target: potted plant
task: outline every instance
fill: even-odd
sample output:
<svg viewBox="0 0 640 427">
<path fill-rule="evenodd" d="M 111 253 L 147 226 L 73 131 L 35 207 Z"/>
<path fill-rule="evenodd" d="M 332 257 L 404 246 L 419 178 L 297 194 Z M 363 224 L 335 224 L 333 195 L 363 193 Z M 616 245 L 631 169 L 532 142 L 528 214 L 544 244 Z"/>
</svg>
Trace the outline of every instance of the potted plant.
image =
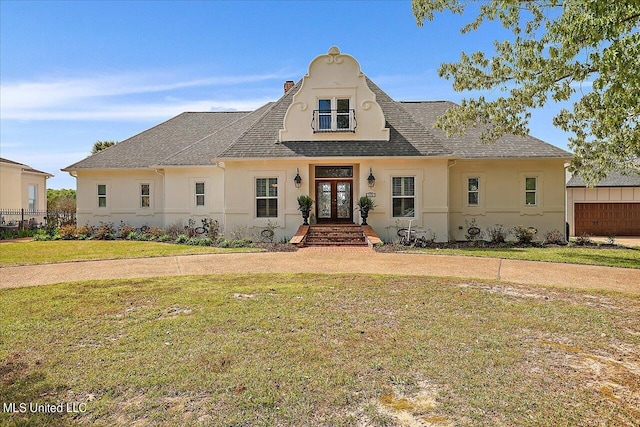
<svg viewBox="0 0 640 427">
<path fill-rule="evenodd" d="M 309 196 L 305 195 L 302 195 L 297 197 L 298 205 L 298 210 L 302 212 L 302 216 L 304 221 L 302 225 L 309 225 L 308 220 L 313 203 L 313 199 Z"/>
<path fill-rule="evenodd" d="M 360 212 L 362 219 L 362 225 L 368 225 L 367 222 L 369 211 L 375 209 L 375 204 L 373 200 L 367 196 L 361 196 L 357 203 L 357 208 Z"/>
</svg>

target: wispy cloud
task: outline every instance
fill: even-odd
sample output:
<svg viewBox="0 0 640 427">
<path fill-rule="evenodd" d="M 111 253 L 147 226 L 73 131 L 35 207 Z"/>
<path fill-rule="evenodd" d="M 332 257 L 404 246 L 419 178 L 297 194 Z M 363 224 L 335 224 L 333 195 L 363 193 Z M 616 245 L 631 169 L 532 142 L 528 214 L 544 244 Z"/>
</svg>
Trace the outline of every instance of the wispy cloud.
<svg viewBox="0 0 640 427">
<path fill-rule="evenodd" d="M 127 74 L 21 82 L 3 82 L 1 86 L 0 111 L 3 119 L 27 120 L 130 120 L 162 118 L 185 111 L 201 111 L 245 109 L 254 109 L 266 102 L 267 98 L 241 99 L 229 99 L 181 100 L 165 94 L 184 91 L 194 88 L 207 88 L 206 93 L 212 93 L 217 88 L 239 85 L 255 85 L 266 81 L 286 78 L 284 73 L 269 73 L 258 75 L 221 76 L 191 79 L 181 79 L 151 73 L 147 74 Z"/>
</svg>

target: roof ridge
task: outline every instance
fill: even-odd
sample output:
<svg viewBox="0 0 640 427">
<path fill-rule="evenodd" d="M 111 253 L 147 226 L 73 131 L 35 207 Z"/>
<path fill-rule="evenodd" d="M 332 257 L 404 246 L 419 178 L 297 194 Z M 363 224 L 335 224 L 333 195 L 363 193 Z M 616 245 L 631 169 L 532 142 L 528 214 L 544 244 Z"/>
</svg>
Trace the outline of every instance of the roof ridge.
<svg viewBox="0 0 640 427">
<path fill-rule="evenodd" d="M 175 116 L 170 118 L 152 127 L 139 132 L 111 146 L 97 152 L 89 155 L 83 159 L 80 160 L 60 170 L 67 171 L 74 167 L 80 163 L 85 161 L 90 158 L 101 157 L 110 148 L 114 147 L 115 145 L 122 144 L 128 145 L 128 141 L 138 136 L 151 131 L 156 128 L 180 117 L 187 114 L 191 114 L 192 113 L 183 112 Z"/>
<path fill-rule="evenodd" d="M 431 138 L 439 147 L 444 153 L 453 154 L 453 151 L 446 146 L 440 138 L 428 129 L 400 104 L 401 102 L 396 101 L 378 86 L 366 74 L 365 76 L 366 82 L 370 89 L 375 92 L 373 89 L 375 89 L 384 96 L 386 96 L 395 108 L 399 110 L 400 114 L 407 118 L 412 122 L 413 126 L 417 127 L 420 132 L 423 132 Z M 416 142 L 417 143 L 421 142 L 414 139 L 412 135 L 405 133 L 404 137 L 412 143 Z M 387 114 L 384 119 L 388 122 Z M 378 102 L 378 97 L 376 93 L 376 102 Z M 424 142 L 428 142 L 428 139 L 423 139 Z"/>
<path fill-rule="evenodd" d="M 239 135 L 223 150 L 218 154 L 218 157 L 222 157 L 243 137 L 252 130 L 254 129 L 255 125 L 265 117 L 270 112 L 285 102 L 285 98 L 293 98 L 293 95 L 298 92 L 300 84 L 304 79 L 300 78 L 297 83 L 281 96 L 278 100 L 273 102 L 271 106 L 263 112 L 263 114 L 258 117 L 255 122 L 251 125 L 243 132 Z"/>
<path fill-rule="evenodd" d="M 253 113 L 263 107 L 261 107 L 256 110 L 252 111 L 244 112 L 245 114 L 235 120 L 227 125 L 222 127 L 207 135 L 175 152 L 160 161 L 158 164 L 162 165 L 170 159 L 177 156 L 202 141 L 224 130 L 242 120 Z M 209 113 L 236 113 L 232 111 L 228 112 L 224 112 L 206 112 Z M 238 113 L 242 113 L 238 111 Z"/>
</svg>

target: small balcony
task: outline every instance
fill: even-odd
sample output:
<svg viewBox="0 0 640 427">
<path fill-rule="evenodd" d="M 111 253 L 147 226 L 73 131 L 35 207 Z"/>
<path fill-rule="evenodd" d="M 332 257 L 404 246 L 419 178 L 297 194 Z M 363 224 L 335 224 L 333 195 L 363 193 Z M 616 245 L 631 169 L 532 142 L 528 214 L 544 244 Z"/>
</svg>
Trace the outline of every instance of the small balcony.
<svg viewBox="0 0 640 427">
<path fill-rule="evenodd" d="M 357 125 L 354 109 L 341 109 L 339 110 L 314 110 L 311 125 L 314 133 L 343 133 L 348 132 L 355 133 Z"/>
</svg>

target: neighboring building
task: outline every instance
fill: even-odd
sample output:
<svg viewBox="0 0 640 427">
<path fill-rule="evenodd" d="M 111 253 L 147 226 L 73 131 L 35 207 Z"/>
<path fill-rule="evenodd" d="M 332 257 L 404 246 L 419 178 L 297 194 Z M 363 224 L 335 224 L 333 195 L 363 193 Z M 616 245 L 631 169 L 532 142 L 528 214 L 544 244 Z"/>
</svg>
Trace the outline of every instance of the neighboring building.
<svg viewBox="0 0 640 427">
<path fill-rule="evenodd" d="M 0 158 L 0 209 L 5 210 L 18 210 L 23 209 L 27 211 L 46 211 L 47 207 L 46 179 L 53 177 L 51 174 L 34 169 L 27 165 L 3 158 Z"/>
<path fill-rule="evenodd" d="M 396 102 L 363 74 L 357 61 L 334 47 L 311 62 L 308 73 L 297 84 L 286 82 L 283 97 L 252 112 L 220 112 L 184 113 L 64 169 L 77 177 L 78 223 L 106 221 L 118 224 L 121 220 L 136 226 L 148 225 L 167 226 L 175 222 L 208 217 L 218 220 L 227 232 L 241 228 L 260 230 L 269 222 L 277 225 L 277 238 L 293 236 L 302 220 L 297 208 L 297 195 L 310 195 L 315 201 L 313 219 L 318 222 L 360 222 L 354 206 L 360 196 L 372 195 L 377 206 L 369 215 L 368 222 L 383 240 L 395 239 L 397 226 L 407 226 L 410 219 L 417 228 L 434 231 L 439 241 L 464 239 L 468 224 L 473 218 L 482 229 L 499 223 L 508 228 L 520 225 L 537 227 L 541 236 L 545 231 L 565 229 L 565 164 L 571 154 L 536 138 L 507 135 L 494 144 L 481 144 L 477 129 L 461 137 L 448 138 L 432 126 L 436 119 L 455 104 L 448 102 Z"/>
<path fill-rule="evenodd" d="M 613 172 L 590 189 L 585 185 L 579 176 L 574 176 L 567 182 L 567 217 L 571 235 L 578 236 L 586 234 L 594 236 L 640 236 L 640 174 L 624 175 L 618 172 Z"/>
</svg>

